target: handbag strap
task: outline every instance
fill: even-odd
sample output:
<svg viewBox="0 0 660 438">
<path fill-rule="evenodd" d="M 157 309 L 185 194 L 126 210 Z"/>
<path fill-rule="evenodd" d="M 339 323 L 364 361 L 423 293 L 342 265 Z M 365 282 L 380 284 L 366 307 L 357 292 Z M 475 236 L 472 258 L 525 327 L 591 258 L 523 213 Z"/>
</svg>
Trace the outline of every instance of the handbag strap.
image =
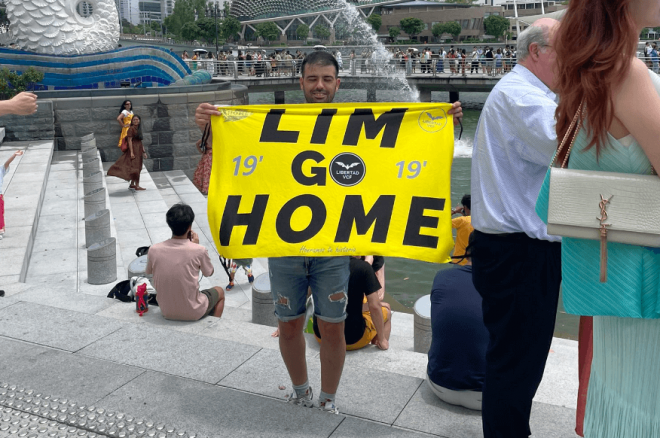
<svg viewBox="0 0 660 438">
<path fill-rule="evenodd" d="M 569 157 L 582 121 L 582 116 L 584 104 L 584 98 L 580 104 L 573 119 L 566 132 L 563 139 L 554 156 L 551 162 L 550 167 L 555 163 L 557 158 L 563 149 L 572 131 L 574 130 L 572 138 L 565 156 L 561 165 L 561 168 L 565 168 L 568 162 Z"/>
<path fill-rule="evenodd" d="M 583 115 L 583 109 L 585 100 L 583 99 L 580 104 L 572 121 L 566 133 L 551 162 L 549 167 L 553 166 L 557 158 L 563 149 L 573 129 L 575 128 L 573 135 L 566 154 L 561 164 L 561 168 L 566 168 L 567 163 L 582 121 Z M 657 175 L 655 168 L 651 165 L 651 175 Z"/>
<path fill-rule="evenodd" d="M 206 151 L 207 147 L 207 143 L 210 133 L 210 122 L 205 125 L 205 127 L 203 133 L 202 140 L 201 138 L 200 148 L 203 155 Z"/>
</svg>

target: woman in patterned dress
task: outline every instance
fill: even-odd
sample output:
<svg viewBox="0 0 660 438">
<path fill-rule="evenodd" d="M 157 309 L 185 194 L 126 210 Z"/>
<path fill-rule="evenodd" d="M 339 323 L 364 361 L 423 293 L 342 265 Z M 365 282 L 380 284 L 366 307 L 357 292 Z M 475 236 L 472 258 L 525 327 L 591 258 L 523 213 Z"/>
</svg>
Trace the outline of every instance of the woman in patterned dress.
<svg viewBox="0 0 660 438">
<path fill-rule="evenodd" d="M 107 175 L 118 177 L 130 182 L 129 189 L 141 191 L 146 189 L 139 186 L 140 173 L 142 169 L 143 162 L 143 158 L 148 158 L 142 143 L 142 138 L 141 121 L 139 115 L 134 115 L 132 118 L 131 126 L 128 130 L 127 137 L 127 147 L 120 158 L 109 168 Z"/>
</svg>

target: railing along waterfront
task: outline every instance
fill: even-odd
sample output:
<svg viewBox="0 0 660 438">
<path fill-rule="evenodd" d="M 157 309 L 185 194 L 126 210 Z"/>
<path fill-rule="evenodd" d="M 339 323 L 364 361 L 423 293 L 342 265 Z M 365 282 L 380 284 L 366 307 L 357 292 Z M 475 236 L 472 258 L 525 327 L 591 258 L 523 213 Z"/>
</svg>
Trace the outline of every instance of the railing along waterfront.
<svg viewBox="0 0 660 438">
<path fill-rule="evenodd" d="M 340 66 L 340 76 L 384 76 L 403 73 L 407 76 L 428 75 L 434 77 L 440 75 L 462 77 L 484 77 L 499 78 L 511 70 L 517 63 L 516 58 L 502 58 L 499 63 L 495 59 L 489 60 L 482 58 L 476 59 L 468 58 L 464 59 L 448 58 L 441 59 L 436 57 L 424 62 L 418 59 L 405 59 L 394 58 L 389 60 L 370 58 L 357 57 L 352 59 L 345 58 Z M 193 71 L 202 70 L 207 70 L 214 76 L 237 79 L 241 77 L 270 78 L 299 76 L 302 60 L 298 59 L 290 60 L 219 60 L 205 58 L 196 60 L 184 60 Z M 649 58 L 639 57 L 645 64 L 656 73 L 660 72 L 659 63 Z"/>
<path fill-rule="evenodd" d="M 514 63 L 502 63 L 502 67 L 496 67 L 494 62 L 487 63 L 484 59 L 477 63 L 467 62 L 463 63 L 453 59 L 433 59 L 424 63 L 413 60 L 391 59 L 391 60 L 358 57 L 344 61 L 340 66 L 340 76 L 357 76 L 361 75 L 382 76 L 405 73 L 406 76 L 425 74 L 433 76 L 449 73 L 456 76 L 477 74 L 495 77 L 508 71 L 513 67 Z M 207 70 L 214 76 L 239 78 L 240 77 L 282 77 L 299 75 L 302 62 L 300 59 L 275 61 L 269 59 L 265 60 L 226 60 L 204 59 L 196 60 L 186 59 L 185 61 L 192 71 Z"/>
</svg>

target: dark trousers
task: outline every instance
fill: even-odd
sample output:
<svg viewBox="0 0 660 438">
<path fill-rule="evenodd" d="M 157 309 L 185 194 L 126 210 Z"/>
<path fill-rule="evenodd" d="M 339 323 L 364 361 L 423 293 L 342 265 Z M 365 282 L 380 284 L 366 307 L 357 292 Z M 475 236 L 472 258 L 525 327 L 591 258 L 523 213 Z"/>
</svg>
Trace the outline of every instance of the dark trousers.
<svg viewBox="0 0 660 438">
<path fill-rule="evenodd" d="M 486 357 L 486 372 L 483 390 L 482 413 L 484 438 L 522 438 L 531 435 L 529 424 L 532 400 L 541 381 L 552 339 L 556 316 L 561 278 L 561 244 L 529 238 L 523 233 L 492 235 L 476 231 L 472 256 L 474 285 L 482 297 L 482 303 L 484 322 L 490 337 Z"/>
</svg>

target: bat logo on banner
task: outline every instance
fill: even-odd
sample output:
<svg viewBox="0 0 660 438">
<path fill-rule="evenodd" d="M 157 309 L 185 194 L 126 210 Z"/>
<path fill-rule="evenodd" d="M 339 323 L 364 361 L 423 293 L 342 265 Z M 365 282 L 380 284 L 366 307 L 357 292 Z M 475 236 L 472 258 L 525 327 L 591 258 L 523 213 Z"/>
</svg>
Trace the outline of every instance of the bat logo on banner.
<svg viewBox="0 0 660 438">
<path fill-rule="evenodd" d="M 433 115 L 431 113 L 427 112 L 426 113 L 430 119 L 434 121 L 440 119 L 441 119 L 445 118 L 441 115 L 437 116 L 438 117 L 433 117 Z"/>
<path fill-rule="evenodd" d="M 447 118 L 446 113 L 442 108 L 438 108 L 430 111 L 422 111 L 418 119 L 418 123 L 420 127 L 425 131 L 431 133 L 435 133 L 443 130 L 447 123 Z"/>
<path fill-rule="evenodd" d="M 355 186 L 363 180 L 366 172 L 366 167 L 362 158 L 355 154 L 351 153 L 342 153 L 332 158 L 330 165 L 330 177 L 338 184 L 345 187 Z M 343 162 L 347 162 L 352 163 L 347 165 Z"/>
<path fill-rule="evenodd" d="M 348 170 L 349 170 L 354 167 L 359 165 L 360 164 L 359 162 L 353 163 L 349 165 L 347 165 L 341 162 L 338 161 L 335 163 L 343 167 Z"/>
</svg>

